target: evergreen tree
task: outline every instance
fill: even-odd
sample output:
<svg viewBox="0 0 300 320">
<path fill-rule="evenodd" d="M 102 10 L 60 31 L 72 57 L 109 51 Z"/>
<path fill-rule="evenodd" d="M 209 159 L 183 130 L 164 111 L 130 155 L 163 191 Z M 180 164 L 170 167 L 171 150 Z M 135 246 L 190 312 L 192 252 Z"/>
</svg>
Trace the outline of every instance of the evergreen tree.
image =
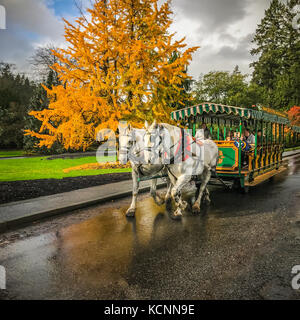
<svg viewBox="0 0 300 320">
<path fill-rule="evenodd" d="M 0 148 L 22 148 L 23 144 L 23 131 L 25 123 L 25 117 L 27 112 L 30 99 L 33 91 L 34 85 L 23 75 L 15 74 L 14 70 L 14 66 L 6 63 L 0 63 Z"/>
<path fill-rule="evenodd" d="M 284 93 L 287 103 L 284 105 L 290 108 L 295 105 L 300 106 L 300 29 L 295 29 L 292 22 L 296 16 L 297 12 L 300 13 L 300 0 L 291 0 L 287 2 L 287 17 L 285 26 L 287 30 L 287 44 L 286 48 L 287 52 L 285 61 L 286 61 L 285 65 L 286 71 L 287 77 L 286 75 L 288 85 L 286 86 L 286 90 Z"/>
<path fill-rule="evenodd" d="M 49 107 L 49 100 L 47 96 L 47 92 L 44 87 L 51 89 L 54 85 L 58 85 L 59 81 L 54 71 L 49 68 L 48 73 L 47 79 L 42 83 L 35 86 L 34 92 L 29 104 L 29 112 L 34 111 L 41 111 Z M 37 152 L 43 154 L 50 154 L 61 153 L 65 151 L 62 145 L 58 142 L 54 143 L 52 147 L 49 149 L 45 147 L 38 147 L 39 140 L 35 137 L 24 135 L 24 150 L 28 152 Z M 41 126 L 41 122 L 32 116 L 27 113 L 25 120 L 26 124 L 24 130 L 33 130 L 39 132 Z"/>
<path fill-rule="evenodd" d="M 175 102 L 171 104 L 171 108 L 177 109 L 181 109 L 185 107 L 193 105 L 194 101 L 193 102 L 192 92 L 192 88 L 195 81 L 189 77 L 187 75 L 188 69 L 187 71 L 187 67 L 183 72 L 185 76 L 183 77 L 180 75 L 177 76 L 181 79 L 180 80 L 179 84 L 177 85 L 179 89 L 181 94 L 181 98 L 180 101 Z M 178 60 L 179 54 L 177 51 L 173 52 L 172 56 L 169 61 L 170 64 L 174 63 L 177 58 Z M 171 97 L 170 96 L 170 101 L 174 101 L 175 100 Z"/>
<path fill-rule="evenodd" d="M 252 63 L 251 66 L 254 67 L 253 78 L 253 83 L 261 88 L 263 104 L 273 108 L 279 109 L 293 105 L 299 104 L 299 69 L 300 65 L 299 54 L 299 32 L 293 28 L 292 21 L 295 14 L 292 9 L 299 0 L 292 0 L 285 4 L 278 0 L 272 0 L 269 8 L 265 11 L 265 15 L 261 22 L 258 26 L 253 41 L 255 46 L 251 51 L 252 55 L 258 56 L 258 60 Z"/>
</svg>

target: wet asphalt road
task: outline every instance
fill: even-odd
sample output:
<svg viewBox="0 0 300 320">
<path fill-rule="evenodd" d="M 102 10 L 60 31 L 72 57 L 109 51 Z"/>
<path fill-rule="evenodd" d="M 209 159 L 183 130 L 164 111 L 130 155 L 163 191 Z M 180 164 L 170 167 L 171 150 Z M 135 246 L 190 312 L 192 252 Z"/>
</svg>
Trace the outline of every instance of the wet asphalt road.
<svg viewBox="0 0 300 320">
<path fill-rule="evenodd" d="M 5 266 L 7 273 L 7 290 L 0 290 L 0 299 L 300 299 L 300 290 L 296 291 L 291 288 L 292 275 L 291 270 L 294 265 L 300 265 L 300 157 L 289 160 L 289 169 L 273 179 L 253 189 L 246 195 L 215 188 L 211 194 L 212 204 L 208 207 L 202 206 L 202 213 L 196 217 L 187 212 L 181 221 L 173 221 L 163 207 L 158 207 L 148 195 L 141 195 L 135 219 L 127 220 L 124 215 L 130 201 L 130 198 L 93 207 L 7 233 L 0 236 L 0 265 Z"/>
</svg>

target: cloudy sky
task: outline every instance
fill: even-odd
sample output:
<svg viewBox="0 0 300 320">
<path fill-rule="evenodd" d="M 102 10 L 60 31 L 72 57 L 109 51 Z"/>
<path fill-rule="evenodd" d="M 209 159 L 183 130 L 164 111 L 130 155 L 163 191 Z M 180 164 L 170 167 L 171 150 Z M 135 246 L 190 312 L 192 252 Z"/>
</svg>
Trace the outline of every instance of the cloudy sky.
<svg viewBox="0 0 300 320">
<path fill-rule="evenodd" d="M 196 78 L 202 73 L 214 70 L 231 70 L 238 64 L 243 72 L 250 73 L 249 65 L 251 58 L 249 51 L 251 47 L 251 41 L 257 25 L 264 15 L 264 10 L 269 7 L 270 0 L 173 0 L 172 8 L 174 13 L 174 22 L 171 31 L 177 31 L 177 38 L 186 36 L 186 41 L 189 46 L 202 46 L 193 57 L 193 61 L 189 69 L 190 74 Z M 31 72 L 28 60 L 36 47 L 50 43 L 60 46 L 64 45 L 64 28 L 62 17 L 72 21 L 78 14 L 78 10 L 74 4 L 74 0 L 0 0 L 0 4 L 6 8 L 7 18 L 7 30 L 0 30 L 0 61 L 15 63 L 20 71 L 30 74 Z M 84 6 L 89 5 L 90 0 L 76 0 L 82 2 Z"/>
</svg>

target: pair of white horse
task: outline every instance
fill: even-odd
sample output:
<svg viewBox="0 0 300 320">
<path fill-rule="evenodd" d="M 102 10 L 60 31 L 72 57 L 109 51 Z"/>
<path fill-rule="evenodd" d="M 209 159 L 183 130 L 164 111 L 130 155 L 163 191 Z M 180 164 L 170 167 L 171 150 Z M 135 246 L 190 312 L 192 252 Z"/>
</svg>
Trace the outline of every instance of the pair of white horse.
<svg viewBox="0 0 300 320">
<path fill-rule="evenodd" d="M 183 200 L 181 190 L 192 181 L 194 177 L 201 178 L 201 183 L 197 197 L 194 196 L 192 210 L 195 214 L 200 212 L 200 208 L 202 196 L 205 194 L 205 201 L 210 202 L 207 186 L 211 176 L 211 171 L 216 169 L 218 158 L 218 149 L 215 143 L 211 139 L 204 140 L 203 131 L 197 131 L 196 140 L 194 139 L 189 131 L 165 123 L 159 124 L 155 121 L 151 126 L 145 121 L 145 130 L 141 129 L 134 129 L 130 125 L 120 130 L 119 141 L 119 161 L 126 164 L 129 159 L 132 167 L 133 193 L 132 202 L 126 214 L 128 216 L 135 216 L 136 205 L 139 187 L 139 178 L 146 176 L 154 176 L 160 173 L 167 175 L 167 192 L 164 200 L 156 191 L 157 179 L 151 179 L 151 194 L 157 204 L 162 205 L 165 201 L 168 206 L 173 198 L 176 208 L 172 216 L 177 219 L 181 217 L 183 212 L 187 206 L 187 202 Z"/>
</svg>

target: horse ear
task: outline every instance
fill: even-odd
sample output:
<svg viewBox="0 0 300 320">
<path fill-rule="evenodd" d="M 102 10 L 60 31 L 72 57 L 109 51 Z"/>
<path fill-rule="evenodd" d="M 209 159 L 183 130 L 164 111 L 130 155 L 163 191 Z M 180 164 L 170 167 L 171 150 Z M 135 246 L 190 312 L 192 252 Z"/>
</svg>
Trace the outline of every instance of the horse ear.
<svg viewBox="0 0 300 320">
<path fill-rule="evenodd" d="M 152 125 L 153 129 L 156 129 L 158 127 L 157 122 L 155 119 Z"/>
<path fill-rule="evenodd" d="M 149 125 L 147 120 L 146 120 L 144 125 L 146 130 L 149 128 Z"/>
<path fill-rule="evenodd" d="M 128 128 L 129 131 L 131 131 L 132 127 L 130 123 L 127 128 Z"/>
</svg>

